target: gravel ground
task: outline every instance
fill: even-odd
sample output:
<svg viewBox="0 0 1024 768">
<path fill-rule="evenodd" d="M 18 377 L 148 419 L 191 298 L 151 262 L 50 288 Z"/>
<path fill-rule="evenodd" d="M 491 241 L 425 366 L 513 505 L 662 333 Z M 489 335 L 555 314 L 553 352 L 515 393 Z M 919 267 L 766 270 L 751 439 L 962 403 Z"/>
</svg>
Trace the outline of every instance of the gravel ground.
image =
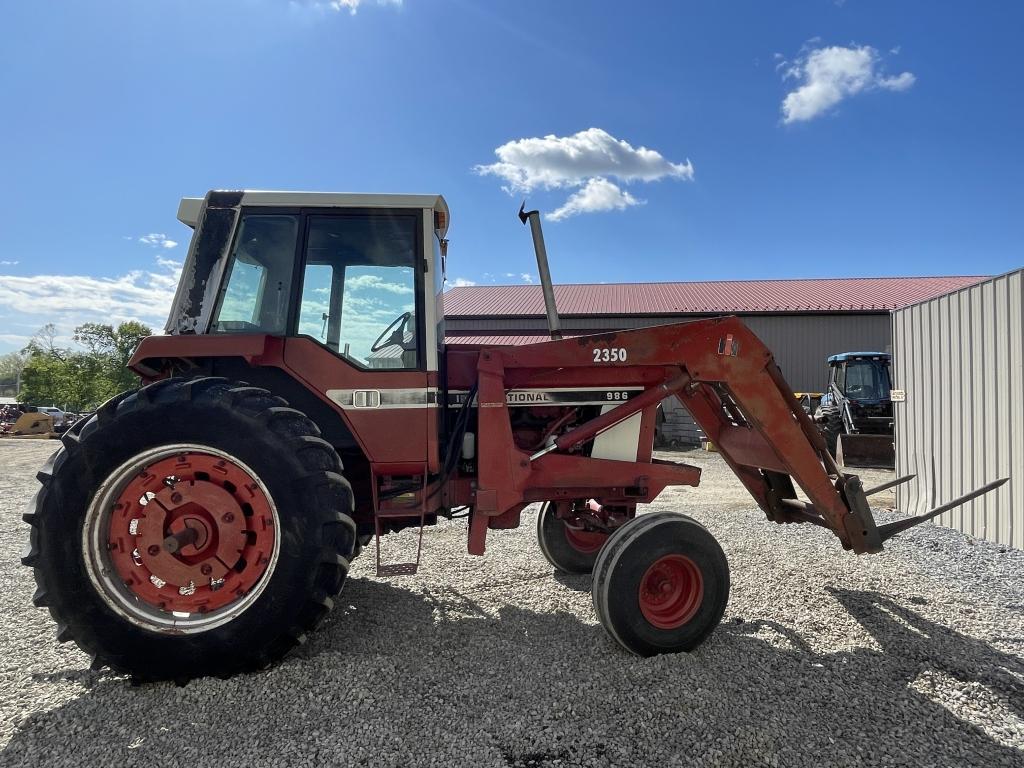
<svg viewBox="0 0 1024 768">
<path fill-rule="evenodd" d="M 34 472 L 55 444 L 0 440 L 0 765 L 300 766 L 304 765 L 445 766 L 807 765 L 1024 766 L 1024 551 L 1007 551 L 928 524 L 895 540 L 883 555 L 857 557 L 844 552 L 829 533 L 810 526 L 776 526 L 766 522 L 717 456 L 692 451 L 682 458 L 705 467 L 704 487 L 666 492 L 654 508 L 686 510 L 720 539 L 733 568 L 731 601 L 720 629 L 695 653 L 644 659 L 628 657 L 607 638 L 592 613 L 588 577 L 554 577 L 535 544 L 532 508 L 517 531 L 493 532 L 484 559 L 465 555 L 465 522 L 444 524 L 426 533 L 422 575 L 382 581 L 372 576 L 372 550 L 356 563 L 337 610 L 299 652 L 267 672 L 234 679 L 136 687 L 108 672 L 89 672 L 87 658 L 71 645 L 58 645 L 47 613 L 31 608 L 32 578 L 18 560 L 27 529 L 19 518 L 35 487 Z M 383 542 L 390 553 L 412 543 L 404 533 Z"/>
</svg>

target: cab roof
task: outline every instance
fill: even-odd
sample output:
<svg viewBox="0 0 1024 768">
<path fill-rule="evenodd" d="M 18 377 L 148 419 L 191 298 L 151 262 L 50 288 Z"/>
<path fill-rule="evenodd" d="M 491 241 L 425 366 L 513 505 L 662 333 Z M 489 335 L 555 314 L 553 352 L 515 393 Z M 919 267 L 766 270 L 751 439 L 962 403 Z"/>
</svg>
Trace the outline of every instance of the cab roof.
<svg viewBox="0 0 1024 768">
<path fill-rule="evenodd" d="M 891 360 L 891 355 L 884 352 L 848 352 L 830 356 L 827 360 L 830 364 L 833 363 L 844 362 L 852 360 L 873 359 L 879 359 L 887 361 Z"/>
<path fill-rule="evenodd" d="M 390 194 L 275 191 L 247 190 L 233 193 L 240 196 L 240 206 L 363 208 L 428 208 L 443 211 L 449 219 L 449 209 L 442 195 L 436 194 Z M 177 217 L 183 223 L 195 229 L 199 220 L 204 198 L 185 197 L 180 200 Z"/>
</svg>

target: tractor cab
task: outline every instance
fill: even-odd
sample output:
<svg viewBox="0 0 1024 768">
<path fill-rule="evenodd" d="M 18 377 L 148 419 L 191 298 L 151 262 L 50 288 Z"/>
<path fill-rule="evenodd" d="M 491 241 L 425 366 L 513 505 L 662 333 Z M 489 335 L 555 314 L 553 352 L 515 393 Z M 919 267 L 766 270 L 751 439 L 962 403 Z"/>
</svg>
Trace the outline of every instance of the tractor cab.
<svg viewBox="0 0 1024 768">
<path fill-rule="evenodd" d="M 888 353 L 872 352 L 858 352 L 833 355 L 828 358 L 829 368 L 829 387 L 820 404 L 825 407 L 831 404 L 847 410 L 847 418 L 852 422 L 848 431 L 871 434 L 892 434 L 891 376 L 890 371 L 891 357 Z"/>
<path fill-rule="evenodd" d="M 166 329 L 167 333 L 211 335 L 252 334 L 308 338 L 358 370 L 436 371 L 442 317 L 443 258 L 449 219 L 448 205 L 439 195 L 384 195 L 213 191 L 204 198 L 183 198 L 177 218 L 196 230 Z"/>
<path fill-rule="evenodd" d="M 878 352 L 853 352 L 833 355 L 828 358 L 829 370 L 828 388 L 814 415 L 831 451 L 844 465 L 893 468 L 895 460 L 893 441 L 893 407 L 891 399 L 890 354 Z"/>
<path fill-rule="evenodd" d="M 888 353 L 872 352 L 832 354 L 828 359 L 830 369 L 828 398 L 834 389 L 848 400 L 865 405 L 889 402 L 891 386 L 890 367 L 891 357 Z"/>
</svg>

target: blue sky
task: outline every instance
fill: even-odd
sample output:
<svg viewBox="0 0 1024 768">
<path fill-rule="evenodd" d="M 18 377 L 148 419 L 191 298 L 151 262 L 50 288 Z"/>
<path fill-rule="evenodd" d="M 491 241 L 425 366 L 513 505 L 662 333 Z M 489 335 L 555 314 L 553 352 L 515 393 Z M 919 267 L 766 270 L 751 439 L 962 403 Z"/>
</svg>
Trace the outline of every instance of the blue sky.
<svg viewBox="0 0 1024 768">
<path fill-rule="evenodd" d="M 160 326 L 190 232 L 174 220 L 178 198 L 220 188 L 441 192 L 453 208 L 449 276 L 479 284 L 517 282 L 536 273 L 529 236 L 515 216 L 521 198 L 550 215 L 544 226 L 556 282 L 582 282 L 936 274 L 995 274 L 1024 265 L 1022 64 L 1018 50 L 1024 7 L 1017 3 L 876 2 L 867 1 L 624 3 L 442 0 L 350 1 L 343 8 L 307 0 L 99 0 L 88 2 L 5 3 L 0 18 L 0 211 L 0 352 L 19 348 L 37 327 L 53 319 L 65 333 L 78 322 L 138 317 Z"/>
</svg>

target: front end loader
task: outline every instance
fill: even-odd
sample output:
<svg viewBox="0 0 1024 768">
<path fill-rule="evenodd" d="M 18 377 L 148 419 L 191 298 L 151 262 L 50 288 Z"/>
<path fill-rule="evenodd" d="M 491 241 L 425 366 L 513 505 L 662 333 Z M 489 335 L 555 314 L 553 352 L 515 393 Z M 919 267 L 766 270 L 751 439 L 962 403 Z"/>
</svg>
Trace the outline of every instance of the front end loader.
<svg viewBox="0 0 1024 768">
<path fill-rule="evenodd" d="M 854 553 L 875 553 L 895 534 L 997 485 L 998 481 L 923 515 L 877 526 L 859 478 L 840 471 L 815 425 L 793 396 L 768 348 L 735 316 L 510 347 L 448 345 L 444 340 L 443 291 L 450 211 L 438 195 L 360 195 L 263 192 L 210 192 L 204 199 L 183 199 L 178 218 L 195 229 L 165 334 L 144 340 L 129 364 L 144 382 L 75 424 L 39 475 L 41 486 L 25 516 L 31 536 L 23 562 L 35 570 L 35 604 L 50 609 L 60 641 L 75 641 L 94 661 L 142 681 L 231 674 L 266 667 L 300 644 L 332 608 L 354 558 L 371 546 L 380 576 L 416 573 L 420 562 L 388 562 L 388 533 L 405 529 L 419 532 L 444 517 L 468 517 L 468 552 L 483 555 L 489 532 L 517 527 L 526 506 L 540 501 L 537 526 L 540 549 L 556 570 L 591 574 L 595 612 L 615 643 L 640 656 L 695 648 L 719 623 L 729 597 L 729 564 L 713 536 L 693 519 L 676 512 L 637 513 L 669 486 L 699 485 L 700 468 L 652 457 L 657 407 L 668 396 L 681 400 L 770 521 L 819 525 Z M 531 225 L 542 275 L 548 271 L 537 212 L 521 214 Z M 544 281 L 553 338 L 559 336 L 551 281 Z"/>
</svg>

